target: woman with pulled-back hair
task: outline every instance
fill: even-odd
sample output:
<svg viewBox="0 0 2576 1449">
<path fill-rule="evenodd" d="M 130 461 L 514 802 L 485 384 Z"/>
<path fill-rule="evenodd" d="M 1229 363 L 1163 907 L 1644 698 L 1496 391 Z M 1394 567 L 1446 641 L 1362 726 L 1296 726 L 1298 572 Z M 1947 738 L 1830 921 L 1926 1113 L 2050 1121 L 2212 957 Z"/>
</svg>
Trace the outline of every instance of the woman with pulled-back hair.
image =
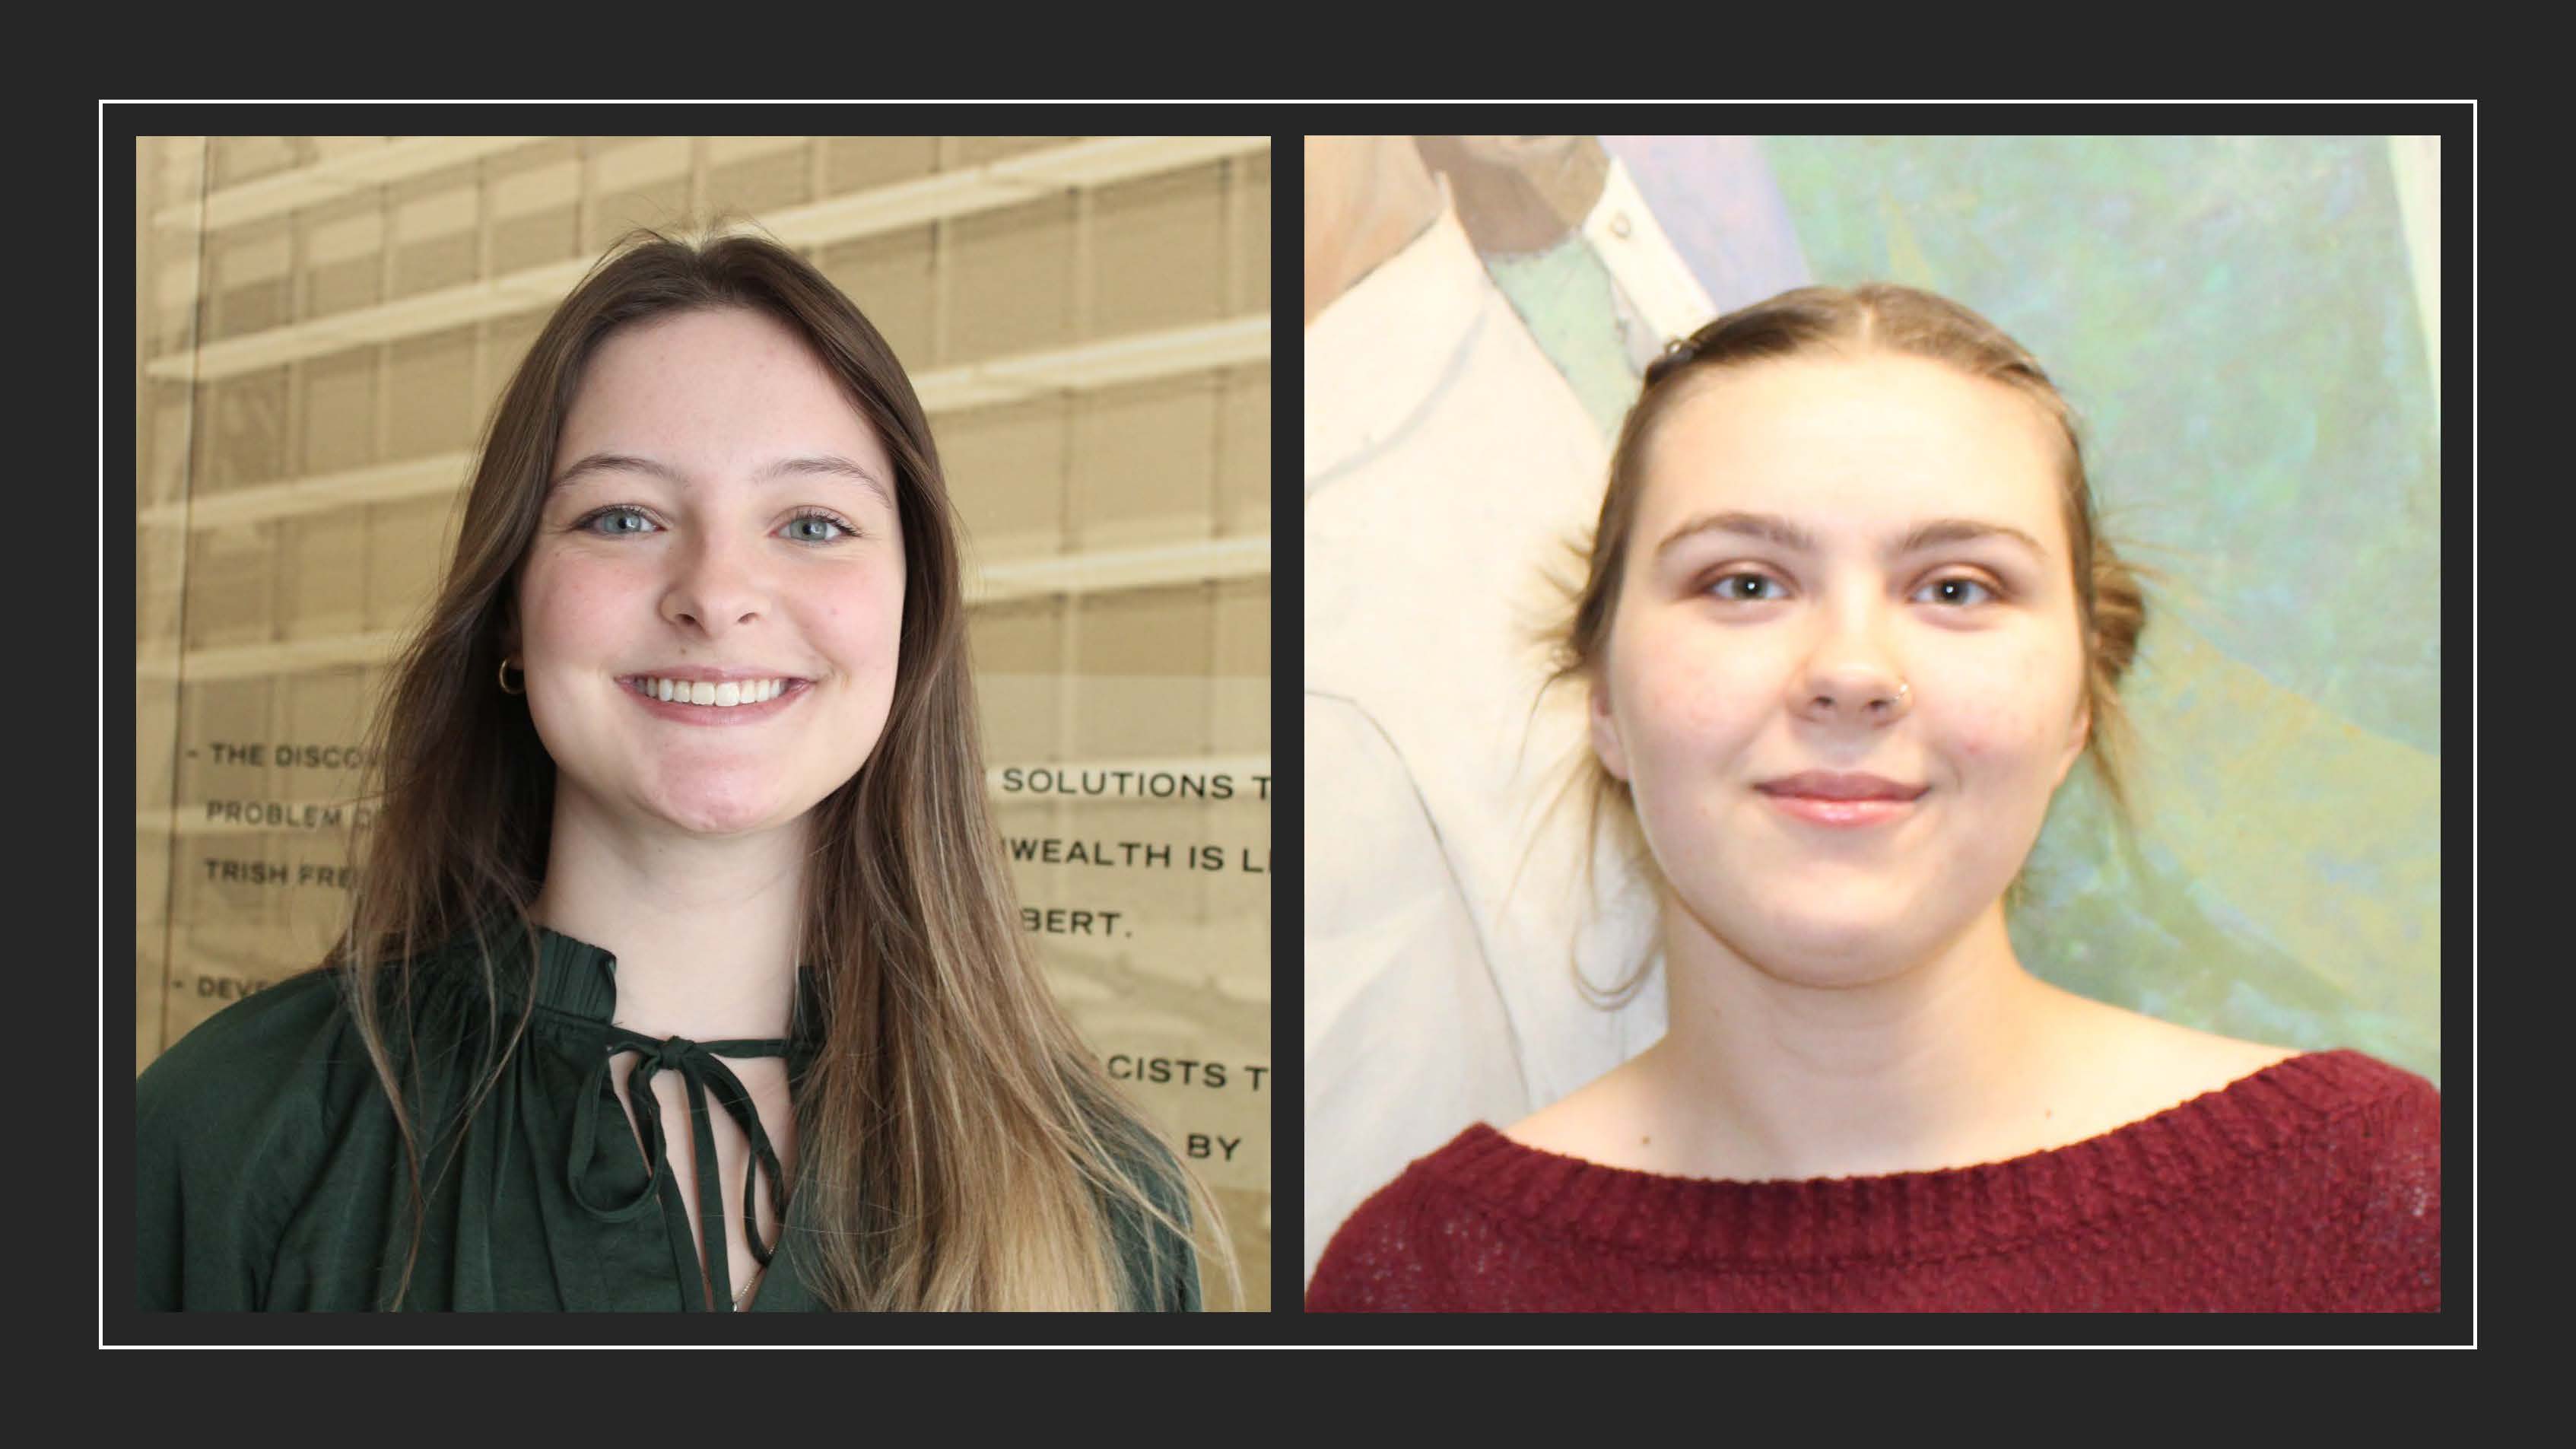
<svg viewBox="0 0 2576 1449">
<path fill-rule="evenodd" d="M 1476 1124 L 1407 1170 L 1345 1221 L 1309 1281 L 1307 1307 L 1328 1310 L 2431 1310 L 2439 1308 L 2438 1095 L 2425 1079 L 2351 1050 L 2304 1052 L 2190 1030 L 2063 991 L 2022 966 L 2005 913 L 2055 792 L 2086 753 L 2125 819 L 2120 687 L 2147 619 L 2135 573 L 2100 535 L 2071 411 L 2029 353 L 1966 307 L 1907 287 L 1801 288 L 1713 321 L 1651 367 L 1618 440 L 1584 581 L 1561 634 L 1559 681 L 1588 692 L 1594 823 L 1634 834 L 1657 888 L 1669 1003 L 1667 1036 L 1619 1068 L 1515 1125 Z"/>
<path fill-rule="evenodd" d="M 160 1309 L 1197 1309 L 1201 1294 L 1193 1229 L 1215 1221 L 1208 1194 L 1114 1089 L 1050 996 L 1023 938 L 986 799 L 951 507 L 924 414 L 894 353 L 851 302 L 794 252 L 753 236 L 690 244 L 642 233 L 619 247 L 555 310 L 497 404 L 450 568 L 373 721 L 380 800 L 344 934 L 322 965 L 214 1015 L 139 1079 L 139 1301 Z"/>
</svg>

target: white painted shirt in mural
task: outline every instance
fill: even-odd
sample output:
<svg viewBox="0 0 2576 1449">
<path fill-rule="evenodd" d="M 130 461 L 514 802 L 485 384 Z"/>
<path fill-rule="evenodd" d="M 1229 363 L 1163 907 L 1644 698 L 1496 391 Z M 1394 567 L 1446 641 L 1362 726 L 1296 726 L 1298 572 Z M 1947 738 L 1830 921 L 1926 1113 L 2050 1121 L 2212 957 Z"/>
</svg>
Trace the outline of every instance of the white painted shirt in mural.
<svg viewBox="0 0 2576 1449">
<path fill-rule="evenodd" d="M 1613 158 L 1602 191 L 1580 231 L 1612 277 L 1623 312 L 1633 312 L 1644 327 L 1629 329 L 1625 340 L 1638 375 L 1660 353 L 1665 342 L 1687 336 L 1719 315 L 1709 294 L 1678 253 L 1634 183 L 1624 163 Z"/>
<path fill-rule="evenodd" d="M 1357 1203 L 1475 1120 L 1506 1126 L 1614 1067 L 1662 1035 L 1661 976 L 1623 1010 L 1601 1011 L 1580 997 L 1574 973 L 1603 984 L 1625 975 L 1649 948 L 1651 904 L 1608 846 L 1594 847 L 1577 797 L 1551 810 L 1586 748 L 1579 690 L 1539 694 L 1548 664 L 1535 635 L 1562 607 L 1544 577 L 1579 567 L 1567 547 L 1594 524 L 1605 479 L 1606 451 L 1594 425 L 1487 276 L 1452 212 L 1331 304 L 1305 331 L 1306 754 L 1305 1272 Z M 1596 886 L 1586 895 L 1582 861 L 1596 849 Z"/>
</svg>

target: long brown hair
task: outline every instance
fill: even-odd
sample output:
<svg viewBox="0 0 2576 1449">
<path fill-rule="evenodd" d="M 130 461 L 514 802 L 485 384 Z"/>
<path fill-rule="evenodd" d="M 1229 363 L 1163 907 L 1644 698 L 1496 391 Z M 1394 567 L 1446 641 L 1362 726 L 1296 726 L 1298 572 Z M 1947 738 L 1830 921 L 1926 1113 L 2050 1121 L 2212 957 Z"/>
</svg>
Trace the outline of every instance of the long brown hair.
<svg viewBox="0 0 2576 1449">
<path fill-rule="evenodd" d="M 690 243 L 644 229 L 623 237 L 549 318 L 494 406 L 450 565 L 424 624 L 398 658 L 370 727 L 379 810 L 351 858 L 360 865 L 348 926 L 330 956 L 405 1141 L 413 1223 L 410 1250 L 385 1306 L 397 1308 L 412 1279 L 426 1210 L 423 1139 L 445 1135 L 421 1117 L 408 971 L 419 952 L 465 933 L 476 939 L 487 989 L 535 971 L 533 903 L 547 867 L 555 771 L 523 702 L 495 687 L 518 571 L 535 535 L 559 433 L 588 360 L 611 333 L 643 319 L 705 309 L 750 309 L 791 326 L 839 381 L 892 456 L 906 573 L 896 684 L 882 737 L 859 773 L 815 806 L 798 958 L 818 1004 L 821 1047 L 798 1092 L 796 1185 L 822 1300 L 840 1310 L 1164 1307 L 1127 1299 L 1118 1241 L 1140 1223 L 1157 1285 L 1189 1266 L 1160 1260 L 1165 1232 L 1186 1243 L 1196 1221 L 1240 1301 L 1240 1282 L 1210 1194 L 1113 1087 L 1050 994 L 1022 931 L 989 802 L 970 672 L 956 530 L 931 433 L 906 373 L 878 331 L 824 275 L 784 246 L 743 234 Z M 524 1034 L 532 1003 L 503 1037 L 496 1005 L 477 1087 L 462 1112 L 439 1114 L 461 1134 Z"/>
<path fill-rule="evenodd" d="M 2133 833 L 2136 820 L 2127 766 L 2137 747 L 2135 730 L 2120 700 L 2119 685 L 2133 663 L 2149 615 L 2140 576 L 2159 572 L 2126 559 L 2101 530 L 2074 410 L 2030 352 L 1978 313 L 1936 294 L 1895 284 L 1869 283 L 1847 288 L 1805 286 L 1719 317 L 1667 349 L 1648 369 L 1616 442 L 1599 519 L 1589 539 L 1574 546 L 1583 582 L 1568 588 L 1568 609 L 1547 633 L 1555 668 L 1544 688 L 1594 679 L 1609 640 L 1654 433 L 1695 375 L 1803 355 L 1878 350 L 1929 359 L 2019 391 L 2056 421 L 2065 444 L 2059 481 L 2084 657 L 2083 704 L 2090 710 L 2091 728 L 2084 750 L 2122 828 Z M 1628 837 L 1634 864 L 1652 867 L 1637 837 L 1632 795 L 1587 749 L 1572 785 L 1583 789 L 1593 830 L 1612 823 Z M 1625 1000 L 1643 983 L 1643 966 L 1607 990 L 1577 979 L 1587 994 L 1611 1004 Z M 2026 866 L 2007 890 L 2008 905 L 2021 901 Z"/>
</svg>

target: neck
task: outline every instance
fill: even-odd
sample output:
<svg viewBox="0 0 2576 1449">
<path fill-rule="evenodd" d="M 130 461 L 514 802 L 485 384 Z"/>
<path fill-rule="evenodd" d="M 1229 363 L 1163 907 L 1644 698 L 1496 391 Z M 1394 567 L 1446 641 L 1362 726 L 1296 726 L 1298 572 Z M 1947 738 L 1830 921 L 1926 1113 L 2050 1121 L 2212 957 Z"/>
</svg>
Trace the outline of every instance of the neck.
<svg viewBox="0 0 2576 1449">
<path fill-rule="evenodd" d="M 649 1036 L 708 1040 L 785 1038 L 791 1029 L 801 925 L 802 880 L 810 815 L 776 830 L 719 839 L 637 831 L 607 817 L 574 790 L 558 789 L 546 879 L 532 911 L 538 924 L 609 951 L 616 959 L 616 1024 Z"/>
<path fill-rule="evenodd" d="M 1552 249 L 1580 229 L 1603 192 L 1611 161 L 1596 136 L 1580 136 L 1559 149 L 1512 164 L 1479 160 L 1455 137 L 1427 138 L 1424 144 L 1452 186 L 1461 223 L 1479 253 L 1529 255 Z"/>
<path fill-rule="evenodd" d="M 2087 1002 L 2029 976 L 2014 956 L 1999 901 L 1946 939 L 1889 939 L 1877 955 L 1789 961 L 1773 941 L 1728 943 L 1668 898 L 1664 939 L 1670 991 L 1668 1035 L 1638 1061 L 1655 1125 L 1689 1155 L 1723 1167 L 1714 1176 L 1799 1179 L 1932 1170 L 2008 1156 L 2059 1103 L 2054 1093 Z"/>
</svg>

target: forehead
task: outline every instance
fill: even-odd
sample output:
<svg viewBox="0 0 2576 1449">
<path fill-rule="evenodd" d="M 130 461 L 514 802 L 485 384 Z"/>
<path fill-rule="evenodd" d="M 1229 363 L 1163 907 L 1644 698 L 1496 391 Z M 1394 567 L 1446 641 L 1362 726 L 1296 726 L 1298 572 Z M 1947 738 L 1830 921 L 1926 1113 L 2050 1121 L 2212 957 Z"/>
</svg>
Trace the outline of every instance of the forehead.
<svg viewBox="0 0 2576 1449">
<path fill-rule="evenodd" d="M 757 454 L 836 452 L 878 468 L 887 464 L 882 443 L 831 372 L 797 333 L 778 320 L 751 310 L 729 309 L 675 314 L 621 327 L 594 348 L 566 414 L 557 449 L 557 465 L 595 450 L 646 453 L 683 468 L 718 468 Z"/>
<path fill-rule="evenodd" d="M 1882 531 L 1932 514 L 1973 516 L 2018 526 L 2062 548 L 2061 481 L 2066 446 L 2058 425 L 2034 398 L 1929 359 L 1871 351 L 1857 356 L 1802 357 L 1707 370 L 1687 378 L 1649 440 L 1637 520 L 1640 530 L 1722 506 L 1783 514 L 1812 527 L 1828 540 L 1859 531 L 1872 543 Z"/>
</svg>

